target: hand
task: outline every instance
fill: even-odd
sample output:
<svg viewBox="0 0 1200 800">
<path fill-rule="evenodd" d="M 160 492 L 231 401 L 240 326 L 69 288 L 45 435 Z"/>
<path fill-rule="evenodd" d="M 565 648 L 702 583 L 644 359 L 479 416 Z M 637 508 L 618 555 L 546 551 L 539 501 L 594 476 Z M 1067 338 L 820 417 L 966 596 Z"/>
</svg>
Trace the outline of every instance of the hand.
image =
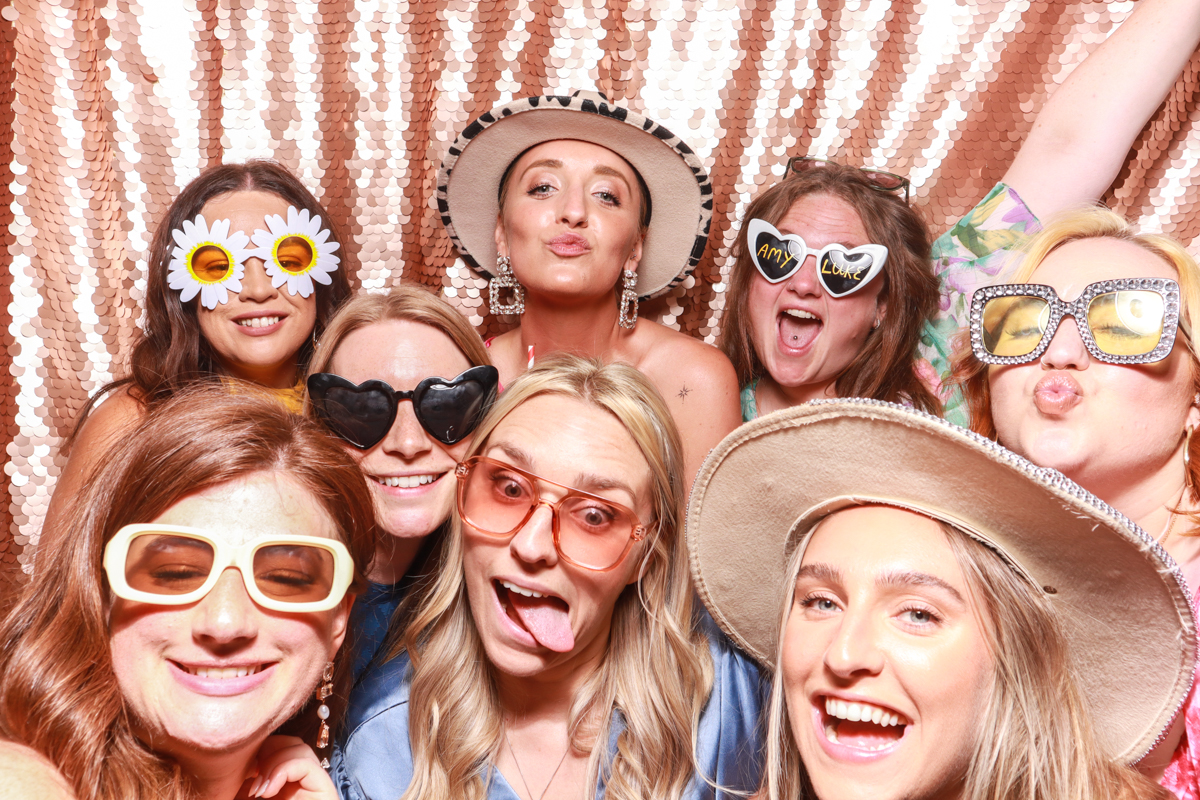
<svg viewBox="0 0 1200 800">
<path fill-rule="evenodd" d="M 297 737 L 275 735 L 266 739 L 257 754 L 257 771 L 243 786 L 239 797 L 252 798 L 279 798 L 283 800 L 337 800 L 338 796 L 332 780 L 321 766 L 312 748 Z"/>
</svg>

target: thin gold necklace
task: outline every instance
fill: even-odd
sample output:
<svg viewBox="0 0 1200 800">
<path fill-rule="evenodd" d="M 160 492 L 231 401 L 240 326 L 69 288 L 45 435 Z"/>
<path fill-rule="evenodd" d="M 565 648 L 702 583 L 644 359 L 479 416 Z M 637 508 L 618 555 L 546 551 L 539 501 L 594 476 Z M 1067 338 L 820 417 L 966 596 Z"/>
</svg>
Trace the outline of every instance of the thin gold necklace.
<svg viewBox="0 0 1200 800">
<path fill-rule="evenodd" d="M 569 741 L 563 755 L 542 792 L 535 799 L 524 775 L 508 734 L 507 728 L 505 728 L 504 734 L 506 742 L 509 748 L 523 785 L 525 789 L 526 795 L 534 800 L 543 800 L 549 788 L 552 784 L 571 749 L 571 745 Z"/>
</svg>

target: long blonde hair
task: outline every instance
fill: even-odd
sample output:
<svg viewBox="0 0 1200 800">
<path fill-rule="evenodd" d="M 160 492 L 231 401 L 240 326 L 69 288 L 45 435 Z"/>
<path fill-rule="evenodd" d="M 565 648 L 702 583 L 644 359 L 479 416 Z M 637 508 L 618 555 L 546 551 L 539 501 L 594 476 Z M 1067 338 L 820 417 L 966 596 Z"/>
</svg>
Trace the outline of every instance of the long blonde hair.
<svg viewBox="0 0 1200 800">
<path fill-rule="evenodd" d="M 1097 744 L 1090 715 L 1069 668 L 1065 639 L 1043 595 L 990 548 L 950 525 L 939 522 L 962 571 L 994 664 L 993 682 L 980 721 L 961 796 L 963 800 L 1132 800 L 1171 797 L 1170 793 L 1139 774 L 1108 759 Z M 788 800 L 813 795 L 793 738 L 780 674 L 782 645 L 777 654 L 774 683 L 768 710 L 767 767 L 764 784 L 766 800 Z M 787 573 L 790 584 L 781 616 L 783 627 L 793 606 L 795 581 L 802 561 L 803 547 L 794 551 Z"/>
<path fill-rule="evenodd" d="M 624 425 L 651 469 L 655 529 L 641 549 L 641 578 L 623 591 L 614 608 L 608 649 L 603 661 L 576 698 L 569 717 L 572 746 L 590 754 L 587 785 L 595 785 L 603 766 L 608 800 L 679 799 L 696 773 L 692 751 L 698 720 L 712 686 L 713 668 L 706 641 L 693 623 L 693 595 L 679 527 L 683 497 L 681 441 L 665 403 L 645 377 L 627 364 L 602 364 L 563 354 L 545 359 L 510 386 L 478 428 L 469 456 L 483 451 L 493 430 L 511 411 L 540 395 L 564 395 L 607 411 Z M 403 643 L 413 663 L 408 718 L 415 773 L 404 799 L 466 798 L 480 800 L 487 796 L 484 773 L 499 751 L 503 735 L 503 720 L 494 675 L 471 615 L 463 577 L 462 526 L 456 512 L 435 585 L 410 626 Z M 618 736 L 616 755 L 606 758 L 612 711 L 621 711 L 626 727 Z"/>
</svg>

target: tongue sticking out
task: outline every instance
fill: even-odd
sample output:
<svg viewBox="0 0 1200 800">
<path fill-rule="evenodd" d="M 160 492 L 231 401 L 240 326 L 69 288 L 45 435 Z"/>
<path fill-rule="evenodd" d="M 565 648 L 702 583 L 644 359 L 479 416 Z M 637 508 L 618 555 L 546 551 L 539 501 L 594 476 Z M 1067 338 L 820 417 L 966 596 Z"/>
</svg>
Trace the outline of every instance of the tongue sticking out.
<svg viewBox="0 0 1200 800">
<path fill-rule="evenodd" d="M 779 324 L 779 334 L 782 344 L 787 347 L 797 349 L 805 347 L 813 341 L 820 332 L 822 323 L 814 319 L 801 319 L 788 314 L 781 314 Z"/>
<path fill-rule="evenodd" d="M 882 748 L 898 740 L 903 734 L 904 726 L 883 726 L 867 721 L 858 722 L 846 720 L 837 721 L 835 728 L 837 741 L 842 744 L 860 749 L 871 750 Z"/>
<path fill-rule="evenodd" d="M 507 597 L 509 606 L 519 618 L 520 622 L 543 647 L 556 652 L 568 652 L 574 648 L 574 636 L 570 626 L 569 614 L 565 603 L 557 598 L 531 598 L 509 590 Z"/>
</svg>

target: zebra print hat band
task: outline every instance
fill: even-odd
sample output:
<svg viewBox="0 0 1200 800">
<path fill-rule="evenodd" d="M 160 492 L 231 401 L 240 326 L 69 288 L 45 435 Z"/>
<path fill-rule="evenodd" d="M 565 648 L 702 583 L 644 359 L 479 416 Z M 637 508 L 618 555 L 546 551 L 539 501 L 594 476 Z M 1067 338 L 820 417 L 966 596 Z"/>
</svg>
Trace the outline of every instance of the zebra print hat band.
<svg viewBox="0 0 1200 800">
<path fill-rule="evenodd" d="M 497 257 L 494 233 L 499 210 L 498 189 L 504 173 L 517 156 L 539 143 L 559 139 L 576 139 L 604 146 L 624 158 L 641 176 L 649 190 L 653 209 L 637 274 L 636 290 L 641 300 L 660 295 L 682 281 L 698 263 L 707 241 L 712 212 L 712 185 L 700 159 L 684 141 L 654 121 L 622 107 L 610 104 L 602 94 L 579 90 L 572 95 L 523 98 L 493 109 L 469 124 L 452 144 L 438 174 L 437 202 L 443 223 L 467 265 L 489 278 Z"/>
</svg>

